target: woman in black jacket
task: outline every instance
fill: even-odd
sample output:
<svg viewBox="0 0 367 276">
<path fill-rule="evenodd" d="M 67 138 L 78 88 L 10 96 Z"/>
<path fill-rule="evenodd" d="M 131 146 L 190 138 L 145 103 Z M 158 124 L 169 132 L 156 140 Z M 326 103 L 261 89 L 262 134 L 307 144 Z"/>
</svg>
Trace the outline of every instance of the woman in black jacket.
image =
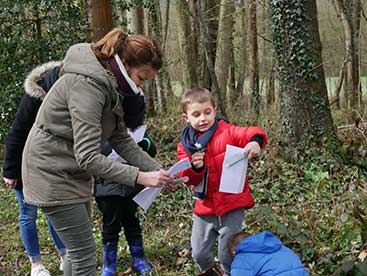
<svg viewBox="0 0 367 276">
<path fill-rule="evenodd" d="M 3 179 L 5 184 L 10 188 L 14 189 L 19 205 L 19 224 L 21 237 L 32 265 L 31 272 L 31 276 L 46 276 L 50 275 L 49 271 L 42 265 L 36 223 L 38 207 L 24 203 L 24 199 L 21 175 L 22 152 L 28 135 L 43 99 L 53 84 L 59 77 L 60 70 L 61 66 L 61 62 L 49 62 L 36 68 L 29 74 L 24 83 L 25 93 L 22 98 L 16 114 L 15 119 L 8 133 L 6 140 L 6 150 L 3 168 Z M 47 224 L 50 232 L 60 256 L 60 269 L 63 270 L 63 258 L 66 252 L 65 247 L 47 218 Z"/>
</svg>

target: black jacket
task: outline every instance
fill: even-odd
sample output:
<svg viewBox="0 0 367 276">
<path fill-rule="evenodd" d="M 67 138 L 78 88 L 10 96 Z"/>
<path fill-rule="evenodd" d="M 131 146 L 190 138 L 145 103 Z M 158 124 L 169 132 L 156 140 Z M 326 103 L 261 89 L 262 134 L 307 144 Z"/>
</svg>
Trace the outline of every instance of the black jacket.
<svg viewBox="0 0 367 276">
<path fill-rule="evenodd" d="M 6 138 L 5 149 L 5 155 L 3 169 L 3 177 L 11 179 L 18 179 L 17 189 L 22 188 L 21 181 L 21 166 L 23 149 L 29 133 L 32 127 L 42 101 L 51 87 L 58 79 L 61 65 L 61 62 L 49 62 L 33 69 L 24 82 L 25 93 L 22 98 L 12 125 L 9 130 Z"/>
<path fill-rule="evenodd" d="M 109 180 L 100 179 L 96 179 L 94 187 L 94 196 L 97 197 L 114 196 L 129 197 L 133 197 L 143 189 L 146 187 L 138 184 L 133 187 L 126 185 L 121 185 L 121 183 L 117 183 Z M 145 135 L 143 140 L 138 143 L 139 146 L 152 157 L 156 157 L 156 148 L 154 144 L 150 138 Z M 101 148 L 101 153 L 108 157 L 112 153 L 112 149 L 111 145 L 106 141 Z"/>
</svg>

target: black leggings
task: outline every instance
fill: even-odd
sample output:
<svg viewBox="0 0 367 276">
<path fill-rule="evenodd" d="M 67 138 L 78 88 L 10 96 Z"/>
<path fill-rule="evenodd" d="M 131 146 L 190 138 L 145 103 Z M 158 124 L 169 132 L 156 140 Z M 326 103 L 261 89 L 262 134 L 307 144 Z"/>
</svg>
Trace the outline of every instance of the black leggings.
<svg viewBox="0 0 367 276">
<path fill-rule="evenodd" d="M 123 226 L 124 230 L 124 234 L 128 244 L 134 243 L 134 240 L 141 239 L 142 235 L 142 230 L 139 218 L 136 215 L 137 210 L 138 206 L 132 199 L 133 196 L 128 197 L 114 196 L 107 196 L 105 197 L 97 197 L 96 200 L 99 209 L 103 215 L 103 229 L 102 233 L 103 243 L 112 242 L 117 242 L 119 238 L 119 234 Z"/>
</svg>

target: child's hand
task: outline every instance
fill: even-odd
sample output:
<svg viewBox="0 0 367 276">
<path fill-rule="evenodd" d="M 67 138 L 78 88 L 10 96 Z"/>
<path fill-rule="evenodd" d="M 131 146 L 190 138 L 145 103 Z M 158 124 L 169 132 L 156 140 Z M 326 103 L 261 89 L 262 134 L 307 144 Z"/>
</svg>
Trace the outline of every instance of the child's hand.
<svg viewBox="0 0 367 276">
<path fill-rule="evenodd" d="M 192 156 L 192 165 L 197 169 L 202 168 L 204 165 L 205 152 L 195 152 Z"/>
<path fill-rule="evenodd" d="M 17 183 L 17 179 L 11 179 L 3 177 L 3 180 L 4 182 L 7 186 L 8 187 L 12 189 L 14 189 L 16 187 Z"/>
<path fill-rule="evenodd" d="M 252 141 L 253 142 L 249 142 L 244 148 L 244 153 L 247 157 L 249 160 L 259 156 L 260 150 L 261 150 L 260 146 L 258 142 Z"/>
</svg>

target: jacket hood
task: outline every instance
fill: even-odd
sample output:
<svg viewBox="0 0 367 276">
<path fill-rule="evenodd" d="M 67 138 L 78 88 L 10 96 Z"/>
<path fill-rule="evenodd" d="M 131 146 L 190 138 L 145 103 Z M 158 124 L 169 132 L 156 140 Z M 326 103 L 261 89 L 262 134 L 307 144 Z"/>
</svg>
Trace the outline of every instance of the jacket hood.
<svg viewBox="0 0 367 276">
<path fill-rule="evenodd" d="M 41 80 L 42 80 L 46 73 L 50 70 L 60 66 L 63 63 L 60 61 L 52 61 L 47 63 L 46 63 L 36 67 L 29 73 L 24 82 L 24 85 L 25 93 L 31 96 L 31 97 L 38 98 L 42 100 L 45 96 L 47 92 L 37 83 Z"/>
<path fill-rule="evenodd" d="M 255 235 L 250 236 L 247 238 L 241 241 L 235 250 L 236 254 L 241 253 L 248 253 L 252 252 L 259 253 L 270 253 L 274 252 L 278 250 L 282 247 L 282 242 L 273 234 L 267 231 L 264 231 L 260 233 Z"/>
<path fill-rule="evenodd" d="M 71 73 L 83 75 L 92 78 L 100 84 L 103 84 L 109 86 L 111 85 L 111 80 L 115 79 L 109 74 L 99 61 L 91 48 L 92 44 L 88 43 L 79 43 L 81 44 L 76 44 L 70 47 L 66 54 L 64 61 L 64 66 L 63 68 L 65 73 Z M 116 83 L 112 83 L 113 87 L 117 85 Z"/>
</svg>

